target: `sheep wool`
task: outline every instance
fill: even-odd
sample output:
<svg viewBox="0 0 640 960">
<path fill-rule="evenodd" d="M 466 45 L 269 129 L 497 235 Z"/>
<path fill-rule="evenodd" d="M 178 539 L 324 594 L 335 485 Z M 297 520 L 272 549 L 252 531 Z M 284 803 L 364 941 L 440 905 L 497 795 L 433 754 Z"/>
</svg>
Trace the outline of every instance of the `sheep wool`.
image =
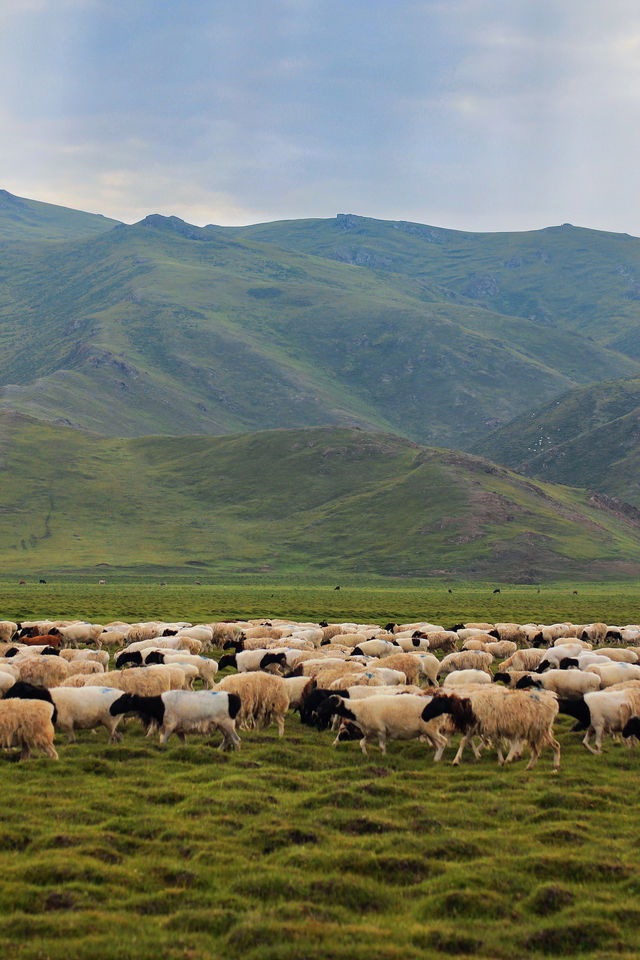
<svg viewBox="0 0 640 960">
<path fill-rule="evenodd" d="M 52 720 L 54 704 L 41 700 L 29 700 L 11 699 L 9 700 L 0 700 L 0 747 L 6 748 L 17 747 L 21 749 L 20 760 L 28 759 L 35 749 L 55 760 L 59 758 L 53 745 L 54 731 Z"/>
<path fill-rule="evenodd" d="M 238 726 L 242 728 L 265 728 L 275 721 L 279 736 L 283 736 L 285 716 L 289 706 L 289 698 L 283 678 L 262 672 L 253 671 L 227 676 L 217 684 L 215 689 L 239 695 L 241 704 L 238 719 Z"/>
</svg>

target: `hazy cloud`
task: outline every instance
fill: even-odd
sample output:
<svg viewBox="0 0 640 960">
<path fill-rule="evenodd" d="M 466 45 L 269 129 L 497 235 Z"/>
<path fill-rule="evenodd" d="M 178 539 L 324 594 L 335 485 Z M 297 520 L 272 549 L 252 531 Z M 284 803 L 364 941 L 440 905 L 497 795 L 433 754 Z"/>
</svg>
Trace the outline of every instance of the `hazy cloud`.
<svg viewBox="0 0 640 960">
<path fill-rule="evenodd" d="M 331 216 L 340 210 L 470 229 L 525 229 L 566 221 L 640 234 L 640 208 L 635 183 L 640 85 L 640 8 L 627 0 L 562 0 L 513 0 L 448 0 L 418 3 L 404 0 L 186 0 L 139 0 L 132 6 L 120 0 L 6 0 L 0 9 L 0 157 L 7 190 L 132 220 L 151 212 L 173 212 L 195 222 L 234 223 L 299 216 Z"/>
</svg>

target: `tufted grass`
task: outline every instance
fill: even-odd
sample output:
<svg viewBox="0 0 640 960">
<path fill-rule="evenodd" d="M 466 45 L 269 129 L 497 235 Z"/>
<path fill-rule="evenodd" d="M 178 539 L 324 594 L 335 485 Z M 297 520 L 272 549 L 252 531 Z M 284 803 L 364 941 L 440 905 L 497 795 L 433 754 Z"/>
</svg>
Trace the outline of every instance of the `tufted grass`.
<svg viewBox="0 0 640 960">
<path fill-rule="evenodd" d="M 639 892 L 640 808 L 636 802 L 640 754 L 608 740 L 603 757 L 588 755 L 566 717 L 555 726 L 563 751 L 561 772 L 552 775 L 549 751 L 528 774 L 522 761 L 501 770 L 492 755 L 456 768 L 431 763 L 432 750 L 419 743 L 389 743 L 386 759 L 374 748 L 365 759 L 354 742 L 331 748 L 332 733 L 308 730 L 290 713 L 282 741 L 274 730 L 243 732 L 241 751 L 220 755 L 216 738 L 190 737 L 184 748 L 174 739 L 164 749 L 129 722 L 122 744 L 109 745 L 105 731 L 79 733 L 76 745 L 57 735 L 58 764 L 41 758 L 20 764 L 11 753 L 0 754 L 3 813 L 0 826 L 0 944 L 8 955 L 26 960 L 146 960 L 154 956 L 179 960 L 219 957 L 253 960 L 415 960 L 426 957 L 636 958 L 640 927 Z M 265 608 L 266 590 L 281 611 L 302 617 L 326 603 L 331 615 L 380 620 L 401 610 L 403 620 L 440 610 L 445 621 L 475 603 L 475 616 L 484 615 L 481 588 L 458 587 L 462 600 L 446 594 L 440 603 L 419 585 L 369 592 L 347 586 L 337 593 L 327 586 L 230 585 L 212 587 L 175 584 L 165 594 L 152 584 L 120 583 L 101 588 L 86 583 L 46 584 L 47 596 L 5 584 L 1 595 L 5 615 L 20 596 L 49 613 L 75 596 L 77 612 L 94 619 L 119 601 L 122 613 L 139 600 L 138 617 L 152 613 L 207 619 L 227 613 L 236 601 L 238 615 Z M 509 617 L 535 603 L 548 614 L 568 596 L 582 614 L 596 599 L 602 612 L 633 610 L 634 595 L 602 587 L 589 598 L 563 584 L 547 597 L 515 587 Z M 508 599 L 482 588 L 496 617 Z"/>
<path fill-rule="evenodd" d="M 0 943 L 10 955 L 30 960 L 186 958 L 334 958 L 513 957 L 636 957 L 640 930 L 638 849 L 640 845 L 640 809 L 637 803 L 639 755 L 611 742 L 600 759 L 586 753 L 564 718 L 557 725 L 564 755 L 560 774 L 551 774 L 551 753 L 545 752 L 534 771 L 525 774 L 523 761 L 503 771 L 489 755 L 456 768 L 431 763 L 431 750 L 418 743 L 390 743 L 386 759 L 375 749 L 365 759 L 354 742 L 331 748 L 332 734 L 308 730 L 291 714 L 281 742 L 273 729 L 244 733 L 241 752 L 221 756 L 214 740 L 191 737 L 184 748 L 175 741 L 163 750 L 130 722 L 121 745 L 108 745 L 105 732 L 81 732 L 75 746 L 58 737 L 59 763 L 38 759 L 20 764 L 7 754 L 0 758 L 4 818 L 0 830 Z"/>
</svg>

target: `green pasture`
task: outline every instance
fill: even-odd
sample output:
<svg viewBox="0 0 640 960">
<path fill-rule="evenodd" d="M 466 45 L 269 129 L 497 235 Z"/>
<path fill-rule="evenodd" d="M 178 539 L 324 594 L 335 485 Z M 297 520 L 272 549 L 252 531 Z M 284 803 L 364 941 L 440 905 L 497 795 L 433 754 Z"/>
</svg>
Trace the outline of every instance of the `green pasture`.
<svg viewBox="0 0 640 960">
<path fill-rule="evenodd" d="M 419 743 L 390 743 L 386 760 L 375 750 L 365 759 L 354 742 L 331 748 L 332 734 L 308 730 L 291 714 L 281 742 L 274 730 L 244 733 L 240 753 L 221 756 L 212 741 L 192 736 L 184 748 L 176 742 L 163 749 L 131 723 L 121 744 L 108 745 L 105 732 L 80 734 L 78 744 L 68 745 L 58 736 L 59 763 L 38 759 L 23 763 L 0 757 L 4 815 L 0 835 L 0 942 L 8 955 L 31 960 L 147 960 L 151 957 L 298 960 L 449 957 L 637 957 L 640 936 L 638 754 L 611 743 L 600 759 L 586 753 L 565 719 L 557 724 L 564 754 L 560 774 L 551 773 L 551 753 L 544 753 L 535 770 L 525 774 L 523 761 L 501 770 L 492 755 L 456 768 L 431 763 L 431 750 Z"/>
<path fill-rule="evenodd" d="M 536 586 L 483 583 L 448 583 L 355 578 L 313 581 L 301 577 L 276 580 L 230 579 L 214 582 L 204 576 L 199 584 L 194 583 L 199 575 L 170 577 L 164 572 L 141 580 L 125 577 L 109 578 L 105 586 L 98 583 L 99 574 L 76 580 L 58 578 L 41 585 L 34 576 L 21 585 L 15 580 L 0 580 L 0 619 L 75 618 L 107 623 L 113 620 L 163 619 L 196 622 L 263 617 L 287 617 L 313 620 L 371 622 L 379 623 L 427 620 L 449 626 L 461 621 L 510 621 L 550 623 L 567 620 L 577 623 L 601 621 L 619 625 L 640 622 L 640 584 L 566 583 Z"/>
<path fill-rule="evenodd" d="M 588 755 L 566 717 L 555 726 L 563 751 L 561 772 L 553 775 L 551 752 L 545 751 L 533 771 L 524 772 L 525 760 L 501 770 L 492 754 L 452 769 L 453 746 L 435 766 L 430 748 L 417 742 L 390 742 L 386 759 L 374 747 L 366 759 L 355 742 L 332 748 L 333 733 L 309 730 L 290 712 L 282 741 L 273 729 L 243 732 L 240 752 L 222 755 L 216 749 L 219 738 L 190 737 L 183 748 L 174 739 L 164 749 L 129 721 L 121 744 L 109 745 L 105 732 L 79 732 L 76 745 L 57 735 L 58 763 L 38 758 L 20 764 L 9 752 L 0 756 L 0 782 L 4 812 L 0 829 L 0 943 L 7 956 L 28 960 L 195 960 L 223 957 L 227 960 L 419 960 L 436 957 L 633 958 L 639 956 L 640 814 L 637 795 L 640 755 L 608 740 L 603 757 Z M 81 616 L 94 620 L 159 616 L 195 620 L 266 615 L 371 621 L 433 619 L 449 624 L 458 619 L 601 619 L 618 622 L 638 620 L 638 591 L 629 585 L 557 584 L 551 587 L 502 587 L 496 596 L 492 584 L 340 583 L 243 582 L 195 583 L 177 578 L 161 588 L 151 575 L 142 583 L 124 578 L 102 586 L 89 580 L 30 583 L 0 582 L 0 617 Z"/>
</svg>

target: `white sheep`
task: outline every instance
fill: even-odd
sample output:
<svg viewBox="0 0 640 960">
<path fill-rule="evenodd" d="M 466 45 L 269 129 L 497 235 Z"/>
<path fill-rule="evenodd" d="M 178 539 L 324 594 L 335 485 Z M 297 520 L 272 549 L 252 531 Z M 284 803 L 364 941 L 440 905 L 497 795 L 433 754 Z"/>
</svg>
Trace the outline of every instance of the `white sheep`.
<svg viewBox="0 0 640 960">
<path fill-rule="evenodd" d="M 0 623 L 0 642 L 9 642 L 18 629 L 17 623 L 7 620 L 2 620 Z"/>
<path fill-rule="evenodd" d="M 91 729 L 103 725 L 109 734 L 110 743 L 121 739 L 121 735 L 115 731 L 121 716 L 114 717 L 110 712 L 110 708 L 122 695 L 121 690 L 108 687 L 85 686 L 78 688 L 60 686 L 52 689 L 50 693 L 57 712 L 55 727 L 67 733 L 69 742 L 75 742 L 75 729 Z"/>
<path fill-rule="evenodd" d="M 492 679 L 490 674 L 482 670 L 474 669 L 461 669 L 449 673 L 444 679 L 442 686 L 443 689 L 456 686 L 465 686 L 471 684 L 484 684 L 491 683 Z"/>
<path fill-rule="evenodd" d="M 584 670 L 597 674 L 600 679 L 600 684 L 603 689 L 610 686 L 627 680 L 636 679 L 640 679 L 640 665 L 629 664 L 624 662 L 620 663 L 611 661 L 609 664 L 592 664 L 587 666 Z"/>
<path fill-rule="evenodd" d="M 374 696 L 354 701 L 337 696 L 330 697 L 319 710 L 319 714 L 334 714 L 356 723 L 363 733 L 360 745 L 363 754 L 367 755 L 367 744 L 377 739 L 381 752 L 385 755 L 387 739 L 399 739 L 404 740 L 425 737 L 435 746 L 434 761 L 439 761 L 448 742 L 447 738 L 441 733 L 442 722 L 430 723 L 422 721 L 422 713 L 428 698 L 421 695 L 404 694 L 396 696 Z"/>
<path fill-rule="evenodd" d="M 640 688 L 629 687 L 621 690 L 602 690 L 586 694 L 584 700 L 589 712 L 590 722 L 582 744 L 593 753 L 598 754 L 602 752 L 602 738 L 605 733 L 621 733 L 629 719 L 640 711 Z M 591 740 L 595 735 L 595 746 L 591 746 Z"/>
<path fill-rule="evenodd" d="M 172 690 L 158 696 L 144 697 L 124 693 L 110 708 L 113 716 L 134 712 L 141 716 L 147 723 L 155 723 L 159 729 L 159 742 L 163 746 L 174 732 L 181 743 L 185 743 L 185 734 L 195 732 L 204 734 L 219 728 L 224 735 L 219 749 L 223 750 L 230 746 L 237 750 L 241 742 L 235 730 L 235 719 L 240 709 L 240 698 L 233 693 L 206 690 L 198 691 Z"/>
<path fill-rule="evenodd" d="M 576 669 L 569 670 L 553 669 L 523 679 L 516 684 L 517 689 L 525 689 L 529 687 L 534 687 L 551 691 L 564 699 L 578 699 L 586 693 L 600 689 L 600 678 L 593 673 Z"/>
<path fill-rule="evenodd" d="M 476 669 L 491 674 L 491 664 L 494 658 L 491 654 L 485 651 L 460 651 L 462 652 L 452 653 L 444 657 L 440 664 L 438 675 L 450 673 L 455 670 Z"/>
</svg>

